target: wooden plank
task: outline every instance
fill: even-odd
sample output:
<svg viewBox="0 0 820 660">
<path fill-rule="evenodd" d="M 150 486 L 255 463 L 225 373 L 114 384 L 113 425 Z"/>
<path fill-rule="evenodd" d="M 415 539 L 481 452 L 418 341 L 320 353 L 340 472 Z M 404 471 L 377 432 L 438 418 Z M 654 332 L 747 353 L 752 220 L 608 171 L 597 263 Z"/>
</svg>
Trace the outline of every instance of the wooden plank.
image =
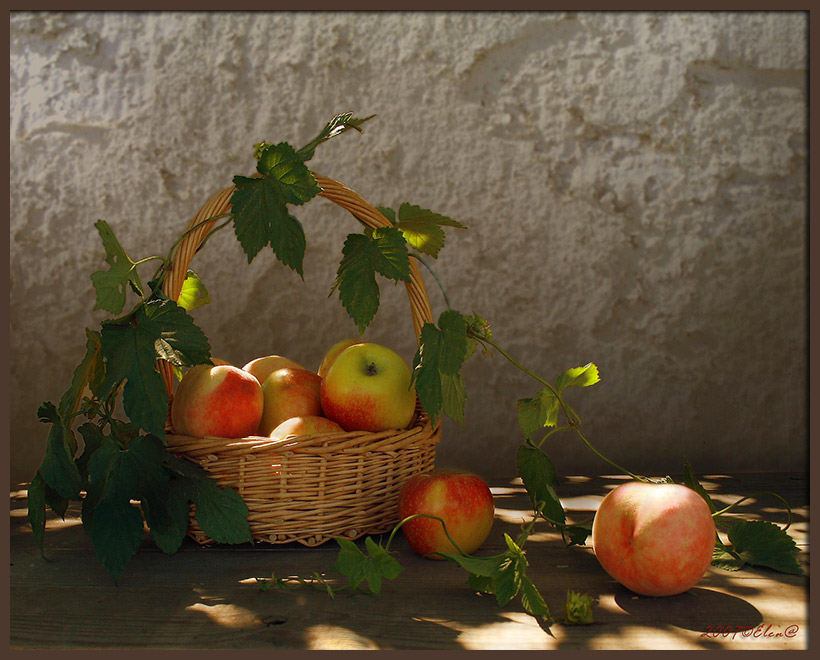
<svg viewBox="0 0 820 660">
<path fill-rule="evenodd" d="M 50 519 L 46 535 L 46 562 L 34 546 L 26 519 L 24 493 L 11 493 L 10 635 L 12 648 L 387 649 L 800 649 L 808 647 L 808 578 L 752 568 L 733 573 L 711 568 L 702 582 L 688 593 L 661 599 L 636 596 L 607 577 L 588 547 L 566 548 L 557 533 L 540 524 L 526 546 L 530 575 L 544 596 L 557 622 L 545 625 L 525 613 L 518 600 L 501 609 L 492 596 L 477 595 L 466 586 L 466 573 L 451 563 L 424 559 L 415 555 L 399 534 L 393 548 L 405 571 L 395 580 L 385 584 L 379 596 L 341 593 L 332 599 L 326 593 L 303 588 L 293 591 L 261 590 L 256 578 L 325 572 L 337 587 L 344 582 L 331 567 L 338 551 L 333 543 L 316 548 L 281 546 L 203 548 L 188 540 L 176 555 L 166 556 L 147 538 L 116 586 L 99 563 L 72 507 L 65 522 Z M 787 496 L 795 512 L 792 531 L 803 549 L 802 560 L 808 569 L 808 493 L 806 477 L 794 475 L 713 475 L 701 479 L 717 500 L 727 502 L 760 490 L 775 490 Z M 525 492 L 515 480 L 493 483 L 498 512 L 493 534 L 479 553 L 488 555 L 503 550 L 503 531 L 515 535 L 521 522 L 530 520 Z M 612 477 L 567 477 L 558 490 L 573 519 L 583 519 L 619 480 Z M 560 623 L 562 602 L 569 588 L 596 597 L 594 626 L 567 626 Z M 744 504 L 744 515 L 778 518 L 779 503 L 761 496 Z"/>
</svg>

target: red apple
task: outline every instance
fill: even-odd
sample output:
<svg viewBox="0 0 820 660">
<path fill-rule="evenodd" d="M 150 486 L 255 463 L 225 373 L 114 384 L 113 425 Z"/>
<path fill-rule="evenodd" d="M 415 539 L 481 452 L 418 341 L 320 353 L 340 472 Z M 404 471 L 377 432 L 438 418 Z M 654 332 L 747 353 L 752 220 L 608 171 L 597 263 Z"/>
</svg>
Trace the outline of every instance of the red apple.
<svg viewBox="0 0 820 660">
<path fill-rule="evenodd" d="M 304 367 L 290 359 L 279 355 L 268 355 L 268 356 L 256 358 L 244 365 L 243 369 L 256 377 L 260 384 L 263 384 L 267 377 L 274 371 L 281 368 L 304 369 Z"/>
<path fill-rule="evenodd" d="M 411 386 L 412 373 L 406 361 L 390 348 L 371 342 L 360 342 L 344 348 L 333 361 L 322 381 L 321 390 L 321 402 L 324 415 L 339 424 L 347 431 L 377 431 L 406 428 L 415 414 L 416 396 L 415 388 Z"/>
<path fill-rule="evenodd" d="M 267 377 L 261 387 L 263 396 L 264 406 L 257 433 L 262 436 L 268 436 L 280 424 L 289 418 L 308 415 L 321 417 L 322 413 L 320 397 L 321 378 L 316 374 L 305 369 L 297 369 L 285 367 L 274 371 Z"/>
<path fill-rule="evenodd" d="M 333 421 L 321 416 L 309 415 L 305 416 L 299 416 L 288 419 L 279 424 L 268 436 L 275 439 L 282 439 L 288 437 L 294 437 L 336 432 L 344 433 L 343 429 Z"/>
<path fill-rule="evenodd" d="M 256 378 L 235 366 L 201 364 L 189 369 L 180 381 L 171 406 L 171 422 L 176 433 L 196 437 L 214 436 L 228 438 L 246 437 L 255 433 L 262 415 L 263 407 L 262 389 Z"/>
<path fill-rule="evenodd" d="M 418 474 L 407 480 L 400 490 L 398 504 L 398 512 L 401 520 L 415 514 L 428 514 L 436 516 L 444 520 L 448 533 L 463 552 L 469 554 L 480 548 L 490 534 L 494 518 L 494 503 L 492 494 L 486 482 L 476 475 L 458 470 L 439 469 L 430 472 Z M 426 517 L 419 517 L 404 523 L 402 530 L 411 547 L 419 554 L 442 560 L 435 552 L 454 553 L 458 551 L 447 537 L 440 521 Z"/>
<path fill-rule="evenodd" d="M 595 554 L 604 570 L 617 581 L 635 593 L 650 596 L 665 596 L 678 594 L 688 590 L 700 582 L 711 563 L 716 536 L 716 529 L 709 507 L 703 498 L 690 488 L 677 484 L 656 484 L 633 481 L 618 486 L 604 497 L 594 517 L 592 532 L 592 543 Z"/>
<path fill-rule="evenodd" d="M 332 363 L 345 348 L 358 343 L 362 343 L 360 339 L 347 338 L 337 342 L 327 351 L 322 360 L 317 371 L 318 375 L 323 378 L 325 377 Z"/>
</svg>

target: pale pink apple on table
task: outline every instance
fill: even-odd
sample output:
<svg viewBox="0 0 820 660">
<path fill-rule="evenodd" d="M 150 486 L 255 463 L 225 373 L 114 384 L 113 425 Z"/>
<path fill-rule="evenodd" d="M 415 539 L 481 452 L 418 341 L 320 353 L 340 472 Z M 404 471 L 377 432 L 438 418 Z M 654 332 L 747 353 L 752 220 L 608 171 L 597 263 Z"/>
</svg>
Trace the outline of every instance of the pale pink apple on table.
<svg viewBox="0 0 820 660">
<path fill-rule="evenodd" d="M 313 372 L 303 369 L 284 367 L 274 371 L 266 378 L 261 387 L 264 401 L 262 416 L 258 428 L 258 435 L 267 436 L 280 424 L 291 417 L 306 416 L 322 416 L 320 396 L 321 378 Z"/>
<path fill-rule="evenodd" d="M 709 507 L 703 498 L 693 490 L 680 484 L 657 484 L 631 481 L 618 486 L 604 497 L 594 517 L 592 532 L 592 545 L 599 563 L 610 576 L 635 593 L 648 596 L 667 596 L 683 593 L 700 582 L 711 563 L 716 537 L 716 529 Z"/>
<path fill-rule="evenodd" d="M 304 369 L 303 366 L 288 358 L 278 355 L 267 355 L 269 356 L 260 357 L 252 360 L 243 366 L 244 370 L 254 375 L 262 385 L 267 377 L 274 371 L 281 368 Z"/>
<path fill-rule="evenodd" d="M 350 338 L 346 338 L 337 342 L 330 347 L 324 356 L 318 368 L 317 373 L 320 377 L 324 378 L 333 362 L 344 349 L 354 344 L 362 343 L 362 340 Z"/>
<path fill-rule="evenodd" d="M 279 424 L 268 436 L 275 439 L 283 439 L 289 437 L 307 436 L 311 435 L 336 432 L 344 433 L 343 429 L 333 421 L 321 416 L 312 415 L 292 417 Z"/>
<path fill-rule="evenodd" d="M 464 553 L 471 554 L 483 545 L 490 533 L 494 519 L 494 503 L 492 494 L 486 482 L 476 475 L 458 470 L 441 469 L 412 476 L 401 488 L 398 503 L 398 510 L 400 521 L 414 514 L 428 514 L 436 516 L 444 520 L 447 532 L 439 520 L 424 516 L 412 519 L 401 527 L 408 542 L 417 553 L 437 559 L 443 559 L 436 552 L 454 553 L 458 552 L 447 536 L 448 533 Z"/>
<path fill-rule="evenodd" d="M 202 364 L 193 367 L 184 374 L 174 395 L 171 407 L 171 422 L 176 433 L 196 437 L 211 436 L 229 438 L 247 437 L 255 433 L 263 412 L 262 388 L 256 378 L 235 366 Z"/>
<path fill-rule="evenodd" d="M 415 412 L 416 398 L 415 388 L 411 386 L 412 373 L 406 361 L 390 348 L 372 342 L 360 342 L 344 348 L 334 360 L 321 382 L 321 403 L 324 416 L 336 422 L 347 431 L 377 431 L 406 428 L 412 420 Z"/>
</svg>

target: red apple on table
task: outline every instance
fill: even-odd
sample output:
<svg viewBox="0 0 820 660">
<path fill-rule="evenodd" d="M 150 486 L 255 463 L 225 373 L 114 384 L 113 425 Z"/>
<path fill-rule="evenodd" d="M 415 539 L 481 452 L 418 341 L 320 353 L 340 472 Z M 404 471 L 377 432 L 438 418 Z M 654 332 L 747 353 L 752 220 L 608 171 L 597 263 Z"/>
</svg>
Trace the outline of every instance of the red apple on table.
<svg viewBox="0 0 820 660">
<path fill-rule="evenodd" d="M 345 348 L 358 343 L 363 343 L 360 339 L 347 338 L 337 342 L 328 349 L 321 362 L 317 371 L 318 375 L 323 378 L 325 377 L 332 363 Z"/>
<path fill-rule="evenodd" d="M 593 519 L 592 543 L 595 554 L 604 570 L 617 581 L 635 593 L 648 596 L 665 596 L 679 594 L 695 586 L 703 577 L 711 562 L 716 536 L 716 529 L 709 507 L 703 498 L 693 490 L 680 484 L 657 484 L 632 481 L 618 486 L 604 497 Z"/>
<path fill-rule="evenodd" d="M 235 366 L 202 364 L 193 367 L 186 372 L 179 384 L 171 405 L 171 422 L 176 433 L 196 437 L 214 436 L 228 438 L 246 437 L 255 433 L 263 413 L 263 401 L 262 388 L 256 378 Z"/>
<path fill-rule="evenodd" d="M 304 369 L 304 367 L 290 359 L 279 355 L 270 355 L 254 359 L 244 365 L 243 369 L 248 372 L 254 375 L 262 385 L 269 375 L 274 371 L 281 368 Z"/>
<path fill-rule="evenodd" d="M 344 348 L 332 363 L 321 383 L 321 403 L 324 416 L 336 422 L 347 431 L 377 431 L 406 428 L 412 420 L 415 412 L 416 396 L 415 388 L 411 386 L 412 373 L 406 361 L 390 348 L 371 342 L 360 342 Z"/>
<path fill-rule="evenodd" d="M 321 416 L 309 415 L 289 418 L 278 425 L 268 436 L 275 439 L 283 439 L 289 437 L 294 437 L 337 432 L 344 433 L 343 428 L 333 421 Z"/>
<path fill-rule="evenodd" d="M 486 482 L 476 475 L 458 470 L 441 469 L 415 475 L 406 481 L 399 492 L 398 509 L 400 521 L 414 514 L 429 514 L 443 519 L 450 536 L 464 553 L 469 554 L 480 548 L 490 534 L 494 518 L 494 503 L 492 494 Z M 440 520 L 420 516 L 403 524 L 402 530 L 411 547 L 419 554 L 442 560 L 435 552 L 455 553 L 459 552 L 448 539 Z"/>
<path fill-rule="evenodd" d="M 322 416 L 320 396 L 321 378 L 316 374 L 308 370 L 285 367 L 274 371 L 266 378 L 261 387 L 264 402 L 262 415 L 258 427 L 258 435 L 267 436 L 280 424 L 290 418 L 300 416 Z"/>
</svg>

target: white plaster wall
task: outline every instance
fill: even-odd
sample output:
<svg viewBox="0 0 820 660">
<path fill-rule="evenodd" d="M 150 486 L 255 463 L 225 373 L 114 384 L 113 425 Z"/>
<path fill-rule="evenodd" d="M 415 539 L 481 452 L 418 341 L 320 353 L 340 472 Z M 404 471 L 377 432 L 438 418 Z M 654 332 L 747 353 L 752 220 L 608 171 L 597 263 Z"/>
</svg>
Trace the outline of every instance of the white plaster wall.
<svg viewBox="0 0 820 660">
<path fill-rule="evenodd" d="M 597 448 L 632 471 L 675 473 L 687 457 L 699 472 L 803 468 L 807 449 L 806 366 L 806 17 L 798 13 L 117 13 L 11 14 L 10 27 L 10 442 L 12 482 L 29 480 L 42 457 L 47 429 L 35 419 L 39 402 L 59 399 L 83 353 L 85 327 L 99 327 L 90 273 L 103 267 L 104 252 L 93 223 L 105 218 L 133 258 L 164 252 L 203 202 L 237 175 L 253 172 L 253 143 L 285 140 L 301 147 L 336 113 L 377 114 L 362 136 L 349 134 L 320 147 L 311 168 L 348 184 L 376 205 L 415 203 L 452 216 L 470 227 L 451 236 L 437 264 L 455 308 L 490 319 L 497 340 L 532 370 L 552 380 L 563 369 L 595 361 L 603 382 L 570 396 Z M 298 210 L 308 237 L 305 282 L 264 253 L 249 266 L 230 232 L 222 232 L 193 262 L 215 301 L 195 314 L 217 355 L 241 365 L 254 356 L 279 352 L 314 367 L 329 344 L 356 331 L 336 298 L 327 299 L 345 234 L 359 228 L 347 214 L 321 198 Z M 514 452 L 520 441 L 514 401 L 537 392 L 538 384 L 500 359 L 475 356 L 464 369 L 468 398 L 466 427 L 447 422 L 438 462 L 488 475 L 514 474 Z M 403 288 L 386 285 L 379 315 L 365 337 L 392 346 L 411 360 L 415 343 Z M 574 437 L 565 434 L 546 447 L 561 474 L 612 472 Z M 436 315 L 444 308 L 441 295 L 427 278 Z"/>
</svg>

